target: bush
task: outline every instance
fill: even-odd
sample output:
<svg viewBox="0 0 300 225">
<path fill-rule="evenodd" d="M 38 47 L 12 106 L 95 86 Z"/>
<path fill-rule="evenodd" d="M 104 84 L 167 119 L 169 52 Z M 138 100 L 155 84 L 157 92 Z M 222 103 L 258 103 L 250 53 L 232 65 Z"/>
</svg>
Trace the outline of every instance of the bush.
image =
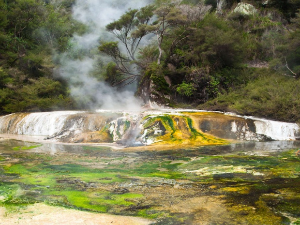
<svg viewBox="0 0 300 225">
<path fill-rule="evenodd" d="M 196 89 L 193 85 L 192 83 L 186 84 L 188 83 L 183 82 L 183 83 L 179 85 L 176 89 L 177 92 L 181 95 L 189 97 L 193 95 L 193 94 Z"/>
<path fill-rule="evenodd" d="M 198 107 L 202 109 L 206 109 L 226 111 L 232 111 L 238 113 L 238 114 L 251 115 L 285 121 L 295 122 L 300 121 L 300 115 L 298 111 L 300 107 L 300 81 L 280 74 L 276 74 L 272 71 L 261 70 L 260 72 L 266 74 L 260 74 L 257 79 L 251 81 L 243 88 L 238 89 L 222 95 Z"/>
</svg>

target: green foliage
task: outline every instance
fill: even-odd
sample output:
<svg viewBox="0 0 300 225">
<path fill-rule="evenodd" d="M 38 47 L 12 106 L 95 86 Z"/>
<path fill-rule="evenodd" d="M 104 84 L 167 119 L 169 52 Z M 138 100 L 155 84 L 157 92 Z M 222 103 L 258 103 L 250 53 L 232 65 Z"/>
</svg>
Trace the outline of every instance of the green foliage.
<svg viewBox="0 0 300 225">
<path fill-rule="evenodd" d="M 109 31 L 113 31 L 115 30 L 120 31 L 123 29 L 127 32 L 131 31 L 132 27 L 136 25 L 135 16 L 138 11 L 139 10 L 134 9 L 132 10 L 128 10 L 125 14 L 121 16 L 119 20 L 113 22 L 107 25 L 106 28 Z"/>
<path fill-rule="evenodd" d="M 114 58 L 121 57 L 120 54 L 120 52 L 118 46 L 118 42 L 102 42 L 100 46 L 99 47 L 99 51 L 104 53 L 108 55 L 113 57 Z"/>
<path fill-rule="evenodd" d="M 85 28 L 77 22 L 72 19 L 70 13 L 63 13 L 57 10 L 52 4 L 47 5 L 47 10 L 44 14 L 44 18 L 47 18 L 39 24 L 39 27 L 33 32 L 33 36 L 39 44 L 43 44 L 52 48 L 56 48 L 59 51 L 64 51 L 67 49 L 68 41 L 75 31 L 79 34 L 84 32 Z"/>
<path fill-rule="evenodd" d="M 244 57 L 243 48 L 245 43 L 242 38 L 240 31 L 235 29 L 232 25 L 215 15 L 211 14 L 206 16 L 203 20 L 197 21 L 197 23 L 191 23 L 187 29 L 186 25 L 175 28 L 170 31 L 170 35 L 166 36 L 164 45 L 164 49 L 168 49 L 169 54 L 166 58 L 164 63 L 168 66 L 165 70 L 171 80 L 174 90 L 186 99 L 184 100 L 201 102 L 218 95 L 223 89 L 227 89 L 235 80 L 239 80 L 239 75 L 240 65 Z M 177 37 L 182 37 L 181 42 Z M 179 40 L 178 44 L 173 44 Z"/>
<path fill-rule="evenodd" d="M 138 57 L 138 63 L 143 65 L 142 66 L 143 68 L 147 68 L 150 64 L 154 63 L 157 59 L 158 53 L 158 49 L 154 44 L 150 44 L 140 49 Z"/>
<path fill-rule="evenodd" d="M 248 79 L 243 83 L 247 85 L 223 95 L 212 101 L 207 103 L 205 107 L 222 110 L 232 110 L 241 113 L 266 117 L 275 119 L 295 122 L 300 120 L 296 108 L 300 106 L 297 98 L 299 98 L 298 91 L 299 82 L 292 77 L 298 78 L 300 57 L 298 51 L 300 46 L 299 41 L 299 32 L 300 28 L 299 17 L 296 15 L 295 19 L 291 19 L 291 24 L 287 27 L 291 30 L 288 33 L 284 31 L 285 28 L 279 23 L 280 19 L 271 17 L 262 16 L 253 18 L 244 23 L 243 28 L 251 29 L 254 33 L 245 35 L 247 43 L 254 43 L 253 40 L 256 39 L 257 45 L 260 45 L 263 52 L 259 57 L 264 60 L 269 60 L 269 68 L 274 70 L 257 70 L 258 76 L 252 77 L 252 79 Z M 257 47 L 248 51 L 258 55 L 260 53 Z M 250 70 L 244 74 L 250 76 Z M 256 33 L 255 30 L 261 30 Z"/>
<path fill-rule="evenodd" d="M 286 59 L 289 64 L 289 65 L 294 72 L 298 74 L 300 74 L 299 65 L 300 67 L 300 14 L 298 13 L 296 18 L 292 20 L 292 26 L 293 30 L 288 37 L 288 40 L 289 42 L 287 46 L 286 53 L 287 58 Z"/>
<path fill-rule="evenodd" d="M 170 93 L 170 89 L 169 86 L 164 77 L 164 74 L 163 69 L 161 65 L 159 65 L 155 62 L 156 63 L 153 63 L 149 66 L 147 71 L 145 72 L 145 76 L 150 78 L 150 79 L 153 83 L 154 86 L 155 84 L 155 90 L 159 92 L 159 93 L 168 94 Z M 153 94 L 155 94 L 154 92 Z"/>
<path fill-rule="evenodd" d="M 300 107 L 300 100 L 299 102 L 300 94 L 299 90 L 300 88 L 300 84 L 299 80 L 276 74 L 272 71 L 264 70 L 260 70 L 260 77 L 248 83 L 244 88 L 231 91 L 227 94 L 221 95 L 215 99 L 207 103 L 198 107 L 216 110 L 234 111 L 240 114 L 253 115 L 261 117 L 273 118 L 278 120 L 295 122 L 300 120 L 299 114 L 297 108 Z"/>
<path fill-rule="evenodd" d="M 36 111 L 56 109 L 60 107 L 67 108 L 72 107 L 71 99 L 68 96 L 68 90 L 62 82 L 54 79 L 52 75 L 55 64 L 52 57 L 54 51 L 58 52 L 63 51 L 67 48 L 67 44 L 72 35 L 75 30 L 81 32 L 85 29 L 71 18 L 70 11 L 66 11 L 66 8 L 53 4 L 47 4 L 41 0 L 18 0 L 8 1 L 0 0 L 0 56 L 0 114 L 19 111 Z M 60 1 L 62 5 L 73 1 Z"/>
<path fill-rule="evenodd" d="M 105 79 L 104 80 L 110 84 L 113 85 L 117 84 L 122 80 L 124 79 L 124 76 L 119 72 L 115 63 L 111 62 L 106 65 Z"/>
<path fill-rule="evenodd" d="M 241 62 L 243 55 L 243 50 L 242 52 L 243 44 L 240 33 L 232 27 L 225 21 L 219 18 L 214 15 L 208 15 L 199 26 L 195 33 L 188 44 L 191 44 L 192 51 L 188 52 L 187 59 L 188 60 L 195 65 L 196 64 L 196 60 L 200 60 L 200 65 L 207 66 L 211 67 L 211 69 L 217 69 L 227 67 L 232 67 L 236 65 Z M 191 58 L 193 54 L 196 58 Z"/>
<path fill-rule="evenodd" d="M 64 92 L 63 87 L 60 82 L 47 78 L 42 77 L 37 80 L 32 80 L 29 84 L 25 85 L 21 88 L 13 91 L 13 92 L 8 90 L 1 93 L 0 91 L 0 95 L 9 97 L 9 102 L 8 100 L 1 108 L 7 112 L 13 112 L 36 111 L 47 111 L 56 109 L 60 108 L 62 109 L 71 107 L 72 103 L 71 99 L 64 97 Z"/>
<path fill-rule="evenodd" d="M 253 15 L 244 15 L 240 13 L 234 13 L 233 9 L 239 1 L 229 0 L 221 16 L 212 11 L 218 6 L 216 0 L 186 0 L 182 1 L 156 0 L 154 3 L 140 9 L 129 9 L 117 20 L 107 25 L 106 29 L 117 37 L 118 41 L 100 42 L 99 51 L 111 57 L 113 61 L 107 64 L 100 62 L 94 76 L 112 85 L 123 83 L 128 84 L 136 80 L 140 81 L 139 91 L 146 86 L 160 103 L 189 103 L 196 105 L 210 101 L 204 106 L 213 109 L 228 110 L 291 121 L 296 121 L 300 119 L 297 112 L 298 102 L 294 96 L 298 96 L 298 79 L 300 75 L 300 20 L 297 11 L 300 7 L 300 1 L 271 0 L 266 2 L 251 0 L 246 2 L 255 6 L 257 12 Z M 21 111 L 39 111 L 73 107 L 72 101 L 68 96 L 66 84 L 53 78 L 53 69 L 58 65 L 52 60 L 51 52 L 62 52 L 68 49 L 73 49 L 70 55 L 75 58 L 83 57 L 82 51 L 69 40 L 74 32 L 84 33 L 86 28 L 72 19 L 71 11 L 74 0 L 49 1 L 39 0 L 14 0 L 10 1 L 0 0 L 0 114 Z M 141 48 L 141 40 L 148 34 L 153 35 L 153 40 Z M 272 70 L 266 71 L 267 77 L 251 67 L 268 67 Z M 126 54 L 122 53 L 120 49 L 126 49 Z M 280 95 L 276 95 L 275 90 L 280 91 Z M 294 93 L 288 92 L 289 87 Z"/>
<path fill-rule="evenodd" d="M 107 31 L 113 33 L 124 45 L 129 56 L 127 60 L 134 61 L 135 59 L 135 54 L 141 40 L 147 33 L 146 29 L 142 29 L 150 20 L 153 15 L 153 6 L 149 5 L 144 7 L 139 10 L 134 9 L 130 9 L 124 14 L 118 20 L 111 23 L 106 26 Z M 115 59 L 122 59 L 122 57 L 120 56 L 116 58 L 115 56 L 110 54 L 112 52 L 104 52 Z M 142 28 L 138 31 L 137 27 Z M 110 46 L 115 48 L 118 46 Z"/>
<path fill-rule="evenodd" d="M 196 89 L 193 85 L 192 83 L 186 84 L 188 83 L 183 82 L 183 83 L 179 85 L 176 89 L 177 92 L 181 95 L 183 95 L 189 97 L 192 95 L 193 95 L 193 93 Z"/>
<path fill-rule="evenodd" d="M 217 78 L 213 77 L 212 78 L 209 84 L 209 89 L 211 96 L 218 96 L 219 92 L 219 86 L 220 82 Z"/>
<path fill-rule="evenodd" d="M 0 88 L 4 88 L 5 86 L 6 85 L 10 83 L 12 83 L 13 79 L 10 77 L 9 76 L 7 72 L 8 71 L 3 70 L 0 66 Z"/>
<path fill-rule="evenodd" d="M 165 94 L 164 90 L 168 87 L 171 100 L 175 103 L 189 102 L 195 104 L 209 102 L 203 106 L 209 109 L 230 110 L 250 115 L 254 115 L 289 121 L 298 121 L 300 118 L 297 114 L 298 100 L 298 80 L 292 79 L 300 77 L 300 41 L 300 21 L 296 11 L 300 1 L 270 1 L 262 4 L 256 1 L 247 1 L 258 10 L 252 15 L 244 15 L 240 13 L 234 13 L 230 8 L 236 5 L 237 1 L 231 0 L 225 8 L 229 11 L 224 10 L 222 17 L 214 13 L 192 20 L 180 16 L 191 9 L 185 4 L 198 4 L 200 1 L 183 1 L 181 6 L 165 1 L 156 1 L 157 8 L 155 12 L 158 17 L 156 25 L 161 21 L 162 16 L 165 16 L 165 21 L 168 27 L 162 36 L 158 33 L 159 38 L 163 38 L 159 51 L 162 55 L 160 69 L 153 73 L 152 63 L 146 63 L 145 78 L 150 75 L 155 84 L 161 82 L 165 76 L 169 79 L 168 84 L 152 86 L 156 97 Z M 155 58 L 151 54 L 155 51 L 154 47 L 141 51 L 141 59 L 151 59 L 145 62 L 153 62 Z M 216 1 L 204 1 L 206 5 L 211 4 L 216 6 Z M 268 67 L 274 70 L 255 69 Z M 162 31 L 161 27 L 157 27 L 156 32 Z M 290 24 L 286 23 L 285 19 L 290 20 Z M 176 11 L 180 6 L 181 12 Z M 171 25 L 176 21 L 176 26 Z M 147 84 L 142 82 L 141 86 Z M 167 104 L 170 100 L 165 100 Z"/>
</svg>

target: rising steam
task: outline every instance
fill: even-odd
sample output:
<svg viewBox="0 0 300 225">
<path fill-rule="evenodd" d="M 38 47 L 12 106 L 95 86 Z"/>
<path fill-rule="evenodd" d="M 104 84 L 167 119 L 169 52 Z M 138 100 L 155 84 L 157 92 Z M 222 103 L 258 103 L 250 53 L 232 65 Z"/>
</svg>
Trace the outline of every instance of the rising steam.
<svg viewBox="0 0 300 225">
<path fill-rule="evenodd" d="M 99 63 L 99 55 L 96 50 L 100 40 L 110 39 L 114 38 L 104 30 L 107 24 L 116 20 L 130 8 L 139 8 L 148 4 L 150 0 L 133 0 L 129 1 L 125 0 L 77 0 L 73 8 L 73 15 L 74 19 L 84 24 L 88 27 L 88 31 L 82 36 L 75 34 L 74 35 L 71 41 L 70 50 L 58 56 L 61 65 L 57 73 L 68 82 L 72 97 L 73 97 L 80 106 L 95 109 L 99 108 L 106 109 L 138 110 L 140 108 L 141 104 L 140 100 L 134 97 L 134 94 L 136 87 L 131 86 L 128 90 L 118 91 L 90 75 L 97 69 L 97 63 Z"/>
</svg>

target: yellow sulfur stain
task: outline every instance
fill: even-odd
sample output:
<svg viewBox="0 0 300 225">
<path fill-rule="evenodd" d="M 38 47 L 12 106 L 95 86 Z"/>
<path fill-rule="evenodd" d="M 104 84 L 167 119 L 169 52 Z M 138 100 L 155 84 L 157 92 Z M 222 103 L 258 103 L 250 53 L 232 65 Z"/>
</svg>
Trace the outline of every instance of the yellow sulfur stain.
<svg viewBox="0 0 300 225">
<path fill-rule="evenodd" d="M 222 188 L 221 190 L 227 192 L 235 192 L 241 194 L 249 194 L 250 190 L 250 188 L 248 187 L 224 187 L 226 188 Z"/>
<path fill-rule="evenodd" d="M 151 118 L 147 125 L 150 126 L 156 123 L 161 123 L 164 127 L 166 131 L 164 135 L 156 138 L 154 145 L 178 145 L 176 144 L 185 145 L 190 145 L 194 146 L 205 145 L 221 145 L 230 143 L 227 140 L 221 139 L 208 134 L 203 133 L 203 132 L 195 127 L 193 119 L 188 116 L 182 115 L 183 116 L 173 115 L 165 115 Z"/>
</svg>

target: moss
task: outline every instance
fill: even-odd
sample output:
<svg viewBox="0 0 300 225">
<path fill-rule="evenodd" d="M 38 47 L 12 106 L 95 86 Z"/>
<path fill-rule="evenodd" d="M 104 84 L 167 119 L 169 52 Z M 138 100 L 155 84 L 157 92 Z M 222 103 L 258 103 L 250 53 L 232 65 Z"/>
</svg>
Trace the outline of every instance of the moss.
<svg viewBox="0 0 300 225">
<path fill-rule="evenodd" d="M 274 225 L 278 225 L 282 224 L 282 218 L 279 216 L 274 215 L 274 214 L 267 206 L 263 201 L 257 201 L 255 205 L 255 208 L 250 206 L 239 204 L 234 206 L 230 208 L 231 211 L 234 215 L 234 222 L 236 222 L 232 224 L 239 224 L 243 223 L 248 224 L 255 224 Z"/>
<path fill-rule="evenodd" d="M 226 187 L 221 189 L 222 191 L 229 192 L 235 192 L 239 194 L 249 194 L 250 192 L 250 187 L 245 186 L 241 186 L 239 187 Z"/>
<path fill-rule="evenodd" d="M 28 171 L 23 165 L 19 164 L 14 164 L 16 165 L 10 165 L 4 166 L 5 172 L 7 173 L 11 173 L 24 174 L 28 173 Z"/>
<path fill-rule="evenodd" d="M 137 216 L 144 217 L 144 218 L 155 219 L 161 217 L 164 213 L 165 212 L 160 212 L 155 210 L 149 209 L 142 209 L 144 210 L 139 210 L 139 213 L 138 211 Z"/>
<path fill-rule="evenodd" d="M 105 191 L 96 191 L 88 190 L 84 191 L 75 189 L 86 188 L 85 184 L 91 182 L 104 183 L 108 184 L 109 183 L 122 182 L 123 180 L 118 174 L 110 173 L 95 169 L 90 169 L 77 165 L 68 164 L 62 165 L 55 165 L 41 164 L 28 168 L 22 165 L 17 164 L 5 168 L 6 173 L 15 173 L 20 174 L 19 181 L 17 181 L 27 185 L 38 185 L 38 187 L 32 189 L 42 190 L 44 196 L 48 196 L 48 202 L 55 202 L 59 205 L 64 205 L 71 207 L 100 212 L 106 212 L 111 206 L 116 205 L 128 206 L 134 204 L 130 199 L 139 198 L 144 197 L 140 194 L 134 193 L 115 194 Z M 24 199 L 21 195 L 14 200 L 14 204 L 24 204 Z M 11 193 L 4 189 L 7 194 L 13 196 L 18 196 L 15 191 L 11 192 Z"/>
<path fill-rule="evenodd" d="M 116 194 L 111 193 L 106 191 L 91 191 L 87 190 L 87 191 L 63 190 L 58 191 L 46 191 L 47 195 L 54 196 L 54 197 L 61 196 L 67 200 L 64 203 L 70 206 L 75 207 L 81 209 L 94 211 L 101 212 L 106 212 L 113 206 L 119 205 L 122 206 L 129 206 L 135 204 L 130 200 L 144 197 L 143 195 L 134 193 Z"/>
<path fill-rule="evenodd" d="M 6 203 L 7 203 L 12 200 L 20 188 L 19 185 L 15 184 L 6 184 L 1 182 L 0 185 L 0 197 L 1 195 L 0 201 L 0 205 Z"/>
<path fill-rule="evenodd" d="M 300 208 L 299 204 L 300 198 L 300 194 L 295 191 L 296 190 L 292 190 L 289 188 L 286 189 L 280 189 L 276 192 L 280 193 L 280 195 L 276 194 L 265 194 L 261 196 L 261 200 L 262 200 L 268 204 L 268 206 L 272 207 L 278 211 L 286 212 L 290 214 L 294 217 L 300 217 Z"/>
<path fill-rule="evenodd" d="M 294 218 L 298 218 L 300 196 L 299 179 L 284 175 L 287 171 L 298 176 L 299 160 L 295 153 L 297 149 L 266 156 L 245 155 L 244 153 L 224 152 L 222 151 L 229 148 L 211 147 L 202 147 L 194 150 L 188 149 L 159 152 L 158 151 L 128 152 L 124 150 L 112 151 L 108 148 L 89 146 L 82 147 L 80 152 L 78 145 L 75 152 L 46 157 L 42 154 L 10 151 L 9 158 L 16 159 L 17 164 L 12 164 L 14 160 L 3 167 L 3 176 L 16 184 L 0 183 L 0 199 L 9 199 L 5 196 L 11 196 L 10 200 L 5 202 L 6 206 L 14 210 L 35 202 L 45 202 L 49 204 L 90 211 L 139 216 L 157 219 L 157 223 L 163 224 L 174 223 L 190 224 L 200 214 L 206 218 L 205 213 L 202 209 L 190 207 L 184 208 L 184 204 L 199 197 L 199 193 L 210 198 L 210 202 L 220 204 L 226 212 L 226 219 L 230 218 L 231 224 L 284 224 L 284 215 L 287 214 Z M 192 131 L 194 122 L 176 115 L 170 117 L 171 121 L 165 120 L 170 132 L 179 128 L 188 134 L 200 132 L 196 129 Z M 143 188 L 138 187 L 142 183 L 144 184 Z M 264 174 L 257 176 L 253 173 Z M 101 169 L 93 168 L 101 166 Z M 129 183 L 134 185 L 129 187 Z"/>
<path fill-rule="evenodd" d="M 129 129 L 131 125 L 130 121 L 126 120 L 124 123 L 124 132 L 125 132 Z"/>
<path fill-rule="evenodd" d="M 104 142 L 109 142 L 107 143 L 113 142 L 113 137 L 111 133 L 109 132 L 109 128 L 108 126 L 110 125 L 107 125 L 105 126 L 97 133 L 100 134 L 101 138 L 101 141 Z"/>
<path fill-rule="evenodd" d="M 5 215 L 12 213 L 18 213 L 20 209 L 21 209 L 29 205 L 37 202 L 35 199 L 29 198 L 22 196 L 22 190 L 20 186 L 18 184 L 4 183 L 0 182 L 0 205 L 1 207 L 5 207 L 6 210 Z"/>
<path fill-rule="evenodd" d="M 179 166 L 183 163 L 177 163 L 171 164 L 170 165 L 171 161 L 167 162 L 165 162 L 160 166 L 169 170 L 174 170 L 178 168 L 178 166 Z"/>
<path fill-rule="evenodd" d="M 107 212 L 108 207 L 98 202 L 97 200 L 93 199 L 93 203 L 91 205 L 91 199 L 88 198 L 87 193 L 80 191 L 60 191 L 58 192 L 52 191 L 47 194 L 51 195 L 60 196 L 64 196 L 67 200 L 67 204 L 77 208 L 82 209 L 100 212 Z"/>
<path fill-rule="evenodd" d="M 43 146 L 41 144 L 39 145 L 25 146 L 17 146 L 12 148 L 14 151 L 27 150 L 33 149 L 39 147 Z"/>
</svg>

